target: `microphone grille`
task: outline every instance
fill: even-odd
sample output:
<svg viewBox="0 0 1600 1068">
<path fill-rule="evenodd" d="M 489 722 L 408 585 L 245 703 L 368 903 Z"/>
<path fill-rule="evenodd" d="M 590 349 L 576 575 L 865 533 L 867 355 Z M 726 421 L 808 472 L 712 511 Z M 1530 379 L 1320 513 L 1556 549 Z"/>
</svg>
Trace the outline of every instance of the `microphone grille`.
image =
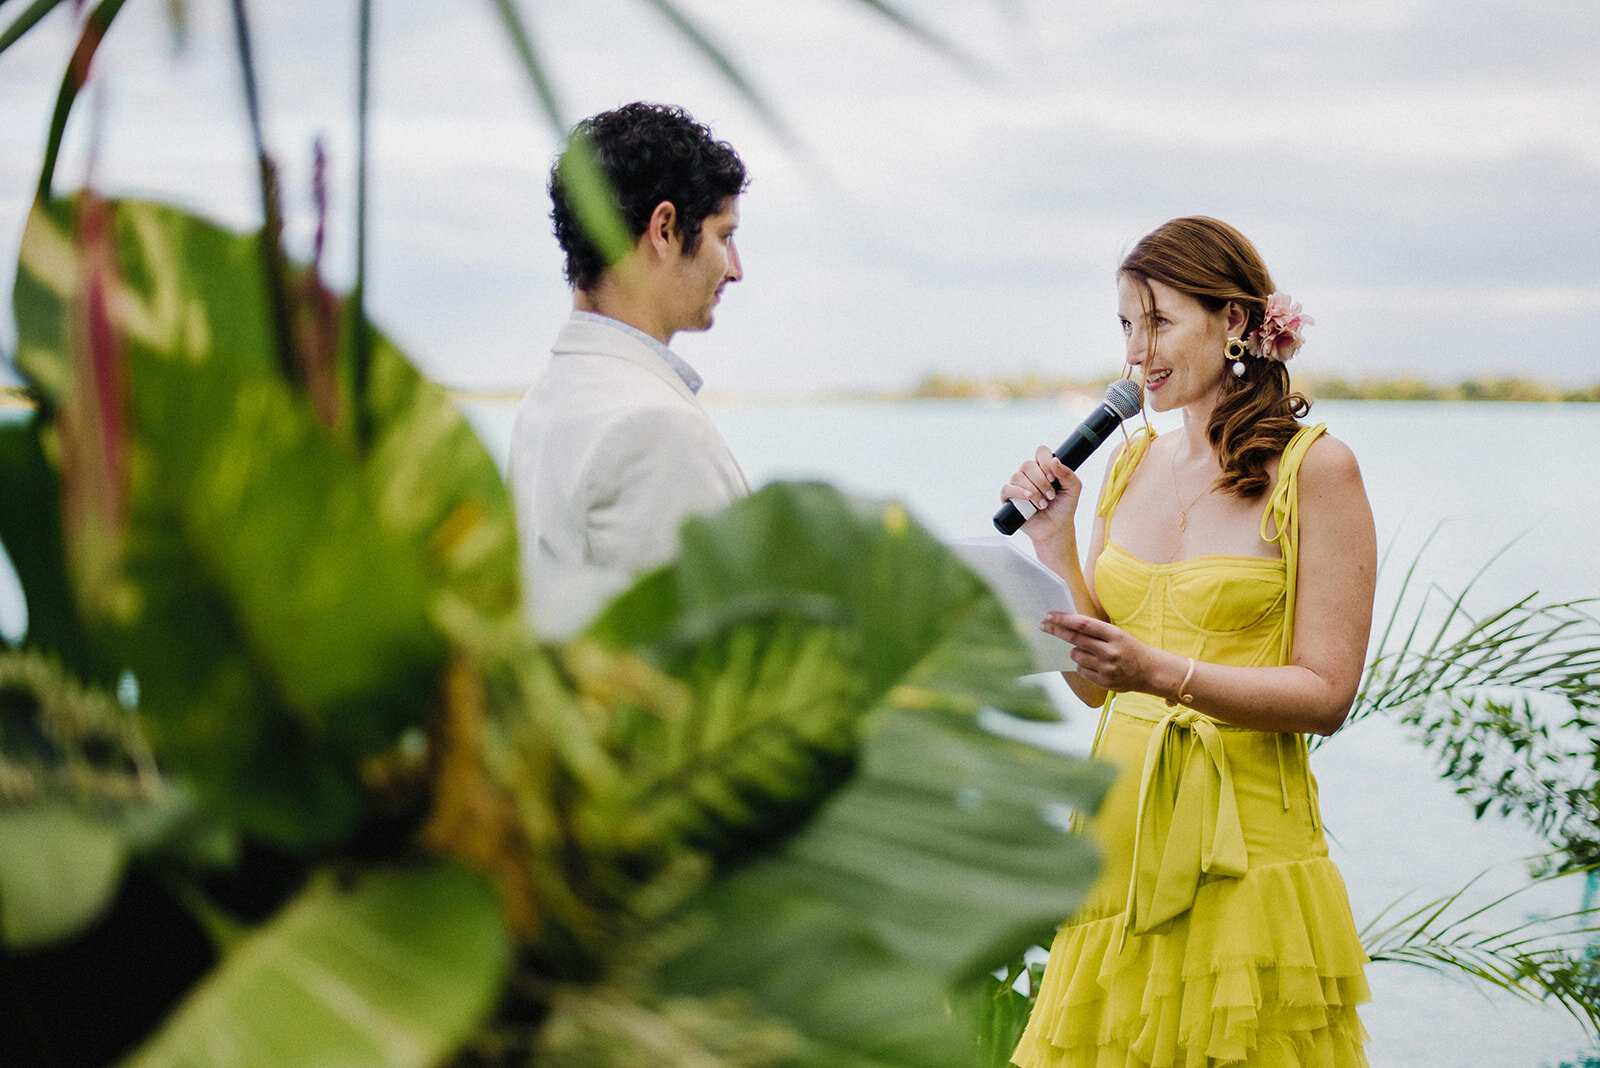
<svg viewBox="0 0 1600 1068">
<path fill-rule="evenodd" d="M 1142 408 L 1142 390 L 1138 383 L 1128 379 L 1119 379 L 1110 383 L 1106 388 L 1104 397 L 1105 401 L 1121 419 L 1130 418 Z"/>
</svg>

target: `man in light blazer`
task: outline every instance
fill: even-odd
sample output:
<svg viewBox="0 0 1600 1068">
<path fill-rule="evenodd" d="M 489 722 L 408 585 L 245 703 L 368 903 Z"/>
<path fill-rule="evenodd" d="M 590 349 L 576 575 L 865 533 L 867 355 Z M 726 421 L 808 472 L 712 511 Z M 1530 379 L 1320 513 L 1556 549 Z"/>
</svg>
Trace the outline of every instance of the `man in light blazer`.
<svg viewBox="0 0 1600 1068">
<path fill-rule="evenodd" d="M 566 256 L 565 274 L 574 291 L 574 311 L 555 341 L 550 362 L 522 400 L 514 422 L 509 465 L 526 596 L 536 630 L 548 637 L 572 634 L 639 573 L 674 557 L 683 520 L 724 506 L 750 492 L 746 480 L 719 432 L 697 401 L 701 377 L 668 347 L 675 332 L 707 330 L 724 286 L 743 277 L 734 238 L 747 171 L 733 149 L 680 109 L 637 102 L 584 120 L 574 133 L 590 143 L 634 243 L 624 256 L 610 265 L 579 223 L 559 158 L 549 180 L 556 236 Z"/>
</svg>

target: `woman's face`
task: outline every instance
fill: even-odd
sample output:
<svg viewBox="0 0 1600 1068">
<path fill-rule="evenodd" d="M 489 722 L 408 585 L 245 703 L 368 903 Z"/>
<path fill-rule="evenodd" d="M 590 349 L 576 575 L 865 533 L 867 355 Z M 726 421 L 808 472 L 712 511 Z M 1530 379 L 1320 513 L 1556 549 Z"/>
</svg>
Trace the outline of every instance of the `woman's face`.
<svg viewBox="0 0 1600 1068">
<path fill-rule="evenodd" d="M 1230 305 L 1214 312 L 1208 310 L 1195 298 L 1154 279 L 1148 281 L 1148 295 L 1140 281 L 1123 274 L 1118 281 L 1118 312 L 1126 342 L 1126 362 L 1140 371 L 1147 404 L 1155 411 L 1169 411 L 1199 402 L 1213 402 L 1218 395 L 1227 366 L 1225 355 Z M 1153 305 L 1147 309 L 1144 305 L 1153 299 Z"/>
</svg>

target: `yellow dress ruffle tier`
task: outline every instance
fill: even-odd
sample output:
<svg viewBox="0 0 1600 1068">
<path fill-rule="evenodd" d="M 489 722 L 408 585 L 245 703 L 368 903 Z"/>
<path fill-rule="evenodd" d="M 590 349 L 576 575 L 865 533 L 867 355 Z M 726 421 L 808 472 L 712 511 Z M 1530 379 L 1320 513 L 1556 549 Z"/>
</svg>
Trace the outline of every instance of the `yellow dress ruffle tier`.
<svg viewBox="0 0 1600 1068">
<path fill-rule="evenodd" d="M 1121 773 L 1087 830 L 1102 850 L 1102 870 L 1093 891 L 1055 938 L 1035 1008 L 1012 1060 L 1025 1068 L 1362 1068 L 1365 1035 L 1354 1006 L 1368 999 L 1366 963 L 1340 873 L 1329 859 L 1303 736 L 1243 730 L 1144 694 L 1110 695 L 1093 751 Z M 1206 662 L 1262 666 L 1288 662 L 1298 537 L 1295 503 L 1298 466 L 1321 427 L 1306 428 L 1287 446 L 1263 520 L 1263 538 L 1278 545 L 1283 558 L 1216 556 L 1154 566 L 1123 551 L 1110 536 L 1096 567 L 1096 590 L 1111 620 L 1145 642 Z M 1152 437 L 1141 435 L 1114 467 L 1099 508 L 1108 518 Z"/>
</svg>

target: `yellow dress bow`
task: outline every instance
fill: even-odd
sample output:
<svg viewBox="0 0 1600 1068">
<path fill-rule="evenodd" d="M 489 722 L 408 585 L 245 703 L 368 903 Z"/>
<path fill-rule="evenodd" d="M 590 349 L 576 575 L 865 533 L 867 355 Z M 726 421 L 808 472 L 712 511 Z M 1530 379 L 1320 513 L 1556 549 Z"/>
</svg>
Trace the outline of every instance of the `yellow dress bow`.
<svg viewBox="0 0 1600 1068">
<path fill-rule="evenodd" d="M 1142 935 L 1187 911 L 1193 904 L 1203 875 L 1242 877 L 1248 869 L 1248 857 L 1221 731 L 1213 721 L 1192 709 L 1179 709 L 1163 717 L 1152 733 L 1141 779 L 1124 937 L 1128 931 Z"/>
</svg>

